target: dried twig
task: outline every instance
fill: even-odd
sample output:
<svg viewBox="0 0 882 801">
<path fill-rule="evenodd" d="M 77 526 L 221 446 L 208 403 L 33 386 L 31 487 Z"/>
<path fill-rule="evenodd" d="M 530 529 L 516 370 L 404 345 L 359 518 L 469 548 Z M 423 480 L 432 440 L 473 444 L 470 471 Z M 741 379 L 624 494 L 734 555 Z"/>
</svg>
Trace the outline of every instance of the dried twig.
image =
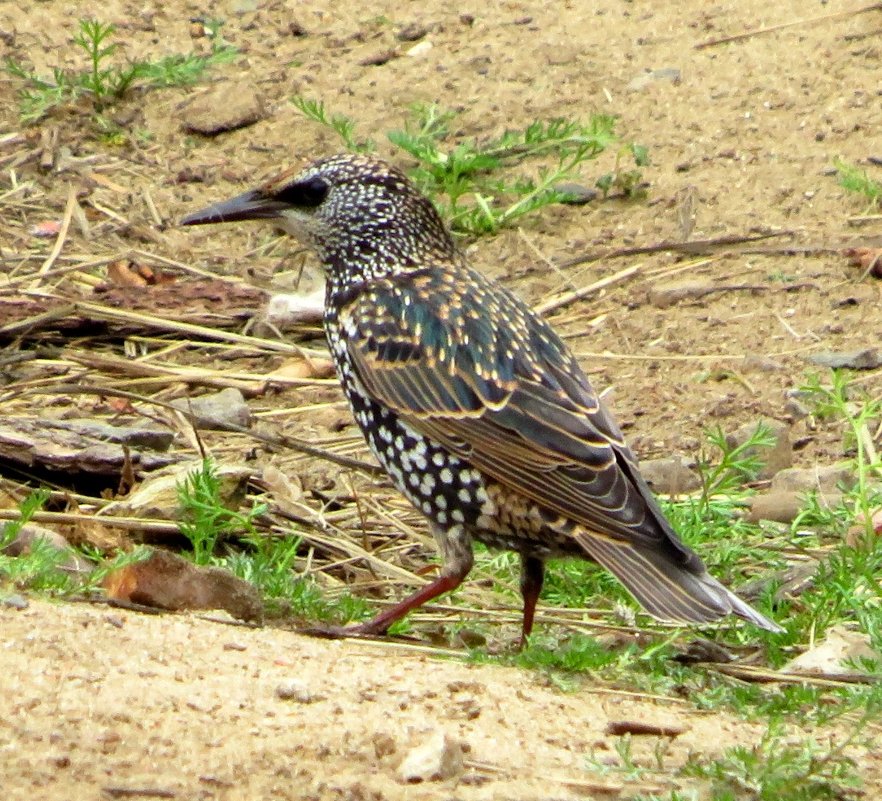
<svg viewBox="0 0 882 801">
<path fill-rule="evenodd" d="M 755 36 L 793 27 L 812 24 L 817 22 L 852 16 L 875 10 L 882 10 L 882 3 L 877 2 L 852 10 L 836 12 L 824 15 L 781 23 L 769 26 L 764 26 L 737 34 L 709 39 L 694 45 L 694 49 L 702 49 L 725 43 L 742 40 Z"/>
<path fill-rule="evenodd" d="M 38 276 L 44 276 L 51 268 L 60 254 L 66 240 L 71 221 L 77 204 L 76 191 L 75 187 L 71 183 L 69 190 L 61 227 L 52 250 L 49 255 L 38 270 Z M 40 282 L 36 280 L 35 285 Z"/>
</svg>

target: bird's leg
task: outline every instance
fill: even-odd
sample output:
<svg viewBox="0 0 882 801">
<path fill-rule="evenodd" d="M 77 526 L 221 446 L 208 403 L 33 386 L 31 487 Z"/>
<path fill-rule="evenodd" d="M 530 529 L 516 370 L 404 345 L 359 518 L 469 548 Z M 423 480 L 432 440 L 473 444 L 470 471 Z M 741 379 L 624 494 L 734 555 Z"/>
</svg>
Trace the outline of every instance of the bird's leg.
<svg viewBox="0 0 882 801">
<path fill-rule="evenodd" d="M 443 564 L 440 574 L 434 581 L 369 621 L 351 626 L 331 627 L 318 626 L 307 629 L 307 633 L 328 637 L 367 636 L 378 636 L 384 634 L 393 623 L 402 618 L 410 612 L 442 594 L 458 587 L 472 568 L 473 562 L 473 554 L 470 537 L 463 526 L 455 526 L 450 529 L 433 528 L 433 533 L 442 553 Z"/>
<path fill-rule="evenodd" d="M 523 649 L 527 644 L 533 625 L 536 605 L 540 595 L 544 581 L 544 563 L 540 558 L 521 554 L 521 565 L 520 588 L 523 599 L 523 611 L 522 632 L 519 644 L 519 649 Z"/>
</svg>

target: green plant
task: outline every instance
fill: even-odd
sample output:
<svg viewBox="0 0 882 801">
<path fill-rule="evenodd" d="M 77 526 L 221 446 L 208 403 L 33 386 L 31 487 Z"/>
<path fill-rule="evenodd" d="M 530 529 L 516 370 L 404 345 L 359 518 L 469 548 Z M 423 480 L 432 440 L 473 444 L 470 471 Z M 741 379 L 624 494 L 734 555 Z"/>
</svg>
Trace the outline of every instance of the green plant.
<svg viewBox="0 0 882 801">
<path fill-rule="evenodd" d="M 34 538 L 26 552 L 16 557 L 6 555 L 4 551 L 18 536 L 22 529 L 43 506 L 49 498 L 49 493 L 41 489 L 30 493 L 19 503 L 19 517 L 15 520 L 6 522 L 0 534 L 0 578 L 21 589 L 25 588 L 52 591 L 68 591 L 74 586 L 71 578 L 60 566 L 70 556 L 42 538 Z"/>
<path fill-rule="evenodd" d="M 878 209 L 882 203 L 882 182 L 870 178 L 869 174 L 855 165 L 849 164 L 838 157 L 834 161 L 834 165 L 837 171 L 837 176 L 839 184 L 848 191 L 863 196 L 868 203 L 868 209 Z"/>
<path fill-rule="evenodd" d="M 98 113 L 122 97 L 137 83 L 148 89 L 194 83 L 211 66 L 229 61 L 237 55 L 237 49 L 225 43 L 219 36 L 219 22 L 210 28 L 211 52 L 204 56 L 196 53 L 170 55 L 155 61 L 133 61 L 122 65 L 112 62 L 119 46 L 112 39 L 115 29 L 113 25 L 95 20 L 81 19 L 73 41 L 84 54 L 89 66 L 83 71 L 68 71 L 58 67 L 53 68 L 51 77 L 43 77 L 13 58 L 7 57 L 4 62 L 6 72 L 24 82 L 19 91 L 20 111 L 23 121 L 33 122 L 40 119 L 56 107 L 74 104 L 84 98 L 88 99 L 94 111 Z"/>
<path fill-rule="evenodd" d="M 355 152 L 370 152 L 374 150 L 374 143 L 370 140 L 357 141 L 355 137 L 355 124 L 352 119 L 343 115 L 329 115 L 323 102 L 297 96 L 291 99 L 293 104 L 306 117 L 336 132 L 348 150 Z"/>
<path fill-rule="evenodd" d="M 249 512 L 242 513 L 229 509 L 223 505 L 221 497 L 221 483 L 214 463 L 209 459 L 204 459 L 199 469 L 190 472 L 184 481 L 178 485 L 178 497 L 182 517 L 179 527 L 183 535 L 190 541 L 193 551 L 193 559 L 196 564 L 207 564 L 211 562 L 217 545 L 224 538 L 234 534 L 242 536 L 255 535 L 254 520 L 266 511 L 266 506 L 255 504 Z"/>
<path fill-rule="evenodd" d="M 858 484 L 852 494 L 855 504 L 855 515 L 863 518 L 868 540 L 873 535 L 872 514 L 880 501 L 871 487 L 871 479 L 882 477 L 882 463 L 876 450 L 871 433 L 882 420 L 882 400 L 870 397 L 850 385 L 845 371 L 832 370 L 829 385 L 823 384 L 817 375 L 809 376 L 801 390 L 815 404 L 815 413 L 822 418 L 832 418 L 841 420 L 844 428 L 844 445 L 846 452 L 852 452 Z"/>
<path fill-rule="evenodd" d="M 456 115 L 433 104 L 416 104 L 403 129 L 388 132 L 387 137 L 392 144 L 415 159 L 416 165 L 410 172 L 411 177 L 422 191 L 432 197 L 442 215 L 454 230 L 468 234 L 492 233 L 541 208 L 567 200 L 571 196 L 558 186 L 578 178 L 579 167 L 617 143 L 614 116 L 596 114 L 586 123 L 559 118 L 546 121 L 536 121 L 519 130 L 509 131 L 485 141 L 472 139 L 451 143 L 450 123 Z M 329 116 L 322 102 L 296 97 L 291 101 L 305 116 L 335 131 L 348 149 L 360 151 L 373 150 L 373 143 L 356 141 L 353 120 L 341 115 Z M 648 164 L 646 148 L 627 143 L 617 151 L 614 170 L 597 181 L 604 194 L 615 188 L 632 195 L 640 181 L 639 169 L 625 170 L 621 161 L 629 155 L 637 167 Z M 511 170 L 529 159 L 545 159 L 529 176 L 519 169 L 517 175 L 509 177 Z"/>
<path fill-rule="evenodd" d="M 682 775 L 711 779 L 715 801 L 734 801 L 738 799 L 751 799 L 757 801 L 815 801 L 846 798 L 848 790 L 857 787 L 859 783 L 854 764 L 843 752 L 854 737 L 839 745 L 823 748 L 811 739 L 795 741 L 784 737 L 779 726 L 770 726 L 756 746 L 737 746 L 727 749 L 720 758 L 707 762 L 702 762 L 695 758 L 683 768 Z"/>
</svg>

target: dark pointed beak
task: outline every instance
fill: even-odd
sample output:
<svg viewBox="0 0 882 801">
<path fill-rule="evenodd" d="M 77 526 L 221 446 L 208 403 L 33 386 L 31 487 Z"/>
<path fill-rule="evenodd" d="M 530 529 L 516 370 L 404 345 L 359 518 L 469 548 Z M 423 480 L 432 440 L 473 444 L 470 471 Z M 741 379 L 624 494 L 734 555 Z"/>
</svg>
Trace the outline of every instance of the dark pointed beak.
<svg viewBox="0 0 882 801">
<path fill-rule="evenodd" d="M 254 189 L 241 194 L 235 197 L 209 206 L 199 211 L 184 216 L 180 221 L 180 225 L 198 225 L 259 219 L 271 219 L 278 218 L 289 205 L 272 197 L 267 195 L 261 189 Z"/>
</svg>

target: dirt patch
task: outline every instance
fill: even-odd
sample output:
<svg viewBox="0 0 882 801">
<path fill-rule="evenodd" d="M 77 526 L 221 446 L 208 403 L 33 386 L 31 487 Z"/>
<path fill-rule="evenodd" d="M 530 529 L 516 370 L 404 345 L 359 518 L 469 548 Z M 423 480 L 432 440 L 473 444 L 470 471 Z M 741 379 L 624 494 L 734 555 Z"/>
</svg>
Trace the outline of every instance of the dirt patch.
<svg viewBox="0 0 882 801">
<path fill-rule="evenodd" d="M 383 156 L 393 154 L 382 133 L 401 126 L 409 103 L 430 101 L 458 111 L 458 134 L 484 138 L 540 118 L 616 113 L 623 136 L 649 146 L 648 198 L 554 208 L 524 227 L 469 245 L 471 261 L 536 303 L 632 265 L 638 268 L 626 281 L 550 315 L 599 386 L 613 388 L 609 399 L 639 456 L 695 455 L 709 424 L 732 429 L 763 416 L 790 423 L 800 464 L 831 463 L 843 457 L 842 432 L 791 418 L 785 393 L 802 383 L 814 351 L 850 351 L 879 344 L 882 285 L 848 263 L 840 247 L 882 244 L 879 221 L 849 225 L 864 208 L 838 186 L 830 170 L 835 156 L 856 164 L 880 156 L 879 11 L 802 25 L 716 47 L 694 49 L 704 39 L 841 8 L 791 3 L 685 1 L 678 4 L 493 2 L 456 10 L 441 2 L 363 4 L 229 0 L 209 12 L 226 17 L 223 35 L 244 52 L 239 60 L 212 73 L 212 84 L 250 82 L 260 91 L 262 120 L 209 139 L 182 130 L 183 105 L 215 86 L 160 90 L 123 102 L 112 116 L 129 135 L 122 146 L 96 136 L 87 114 L 62 112 L 27 130 L 17 120 L 14 80 L 0 80 L 0 129 L 21 133 L 0 145 L 1 190 L 30 182 L 25 199 L 5 211 L 4 269 L 14 278 L 19 259 L 48 257 L 35 243 L 31 226 L 63 216 L 70 188 L 89 193 L 87 223 L 73 224 L 63 253 L 115 260 L 135 249 L 265 284 L 280 267 L 298 274 L 301 265 L 257 226 L 199 231 L 174 228 L 181 215 L 257 182 L 279 168 L 341 149 L 333 135 L 305 121 L 288 100 L 294 93 L 325 100 L 331 110 L 354 117 L 361 135 L 375 139 Z M 702 715 L 685 703 L 588 688 L 567 696 L 516 670 L 463 665 L 359 643 L 326 643 L 275 630 L 234 628 L 193 617 L 147 617 L 89 607 L 33 602 L 25 611 L 2 610 L 0 772 L 8 799 L 113 796 L 113 788 L 166 791 L 179 798 L 560 798 L 600 796 L 599 784 L 620 785 L 619 775 L 601 776 L 586 757 L 617 760 L 607 722 L 633 719 L 686 728 L 664 752 L 669 776 L 693 752 L 712 757 L 730 744 L 754 744 L 762 728 L 721 714 Z M 0 7 L 3 49 L 48 74 L 52 66 L 83 67 L 72 43 L 74 19 L 95 13 L 95 3 L 24 2 Z M 195 4 L 174 0 L 158 5 L 107 0 L 99 14 L 122 32 L 126 56 L 140 59 L 207 47 Z M 395 767 L 424 725 L 440 727 L 465 748 L 465 772 L 447 784 L 402 785 Z M 326 407 L 317 415 L 287 414 L 288 408 L 341 398 L 332 384 L 261 397 L 255 411 L 284 420 L 290 433 L 316 442 L 349 425 L 343 406 Z M 688 255 L 663 251 L 597 261 L 558 274 L 536 255 L 559 262 L 597 250 L 757 233 L 787 234 L 755 244 Z M 338 468 L 272 457 L 314 487 L 334 487 Z M 713 289 L 661 307 L 652 294 L 687 279 Z M 278 699 L 275 689 L 293 677 L 307 685 L 311 703 Z M 862 764 L 868 798 L 880 793 L 878 752 Z M 655 776 L 620 791 L 668 792 L 665 778 Z M 278 361 L 244 360 L 254 375 L 278 368 Z M 635 745 L 648 765 L 659 737 Z M 302 284 L 315 285 L 318 273 L 307 260 Z M 879 394 L 878 370 L 863 385 Z M 210 434 L 209 449 L 231 440 Z M 349 453 L 363 454 L 354 435 Z M 408 55 L 415 41 L 432 43 Z M 643 79 L 653 69 L 666 79 Z"/>
<path fill-rule="evenodd" d="M 611 793 L 669 787 L 664 775 L 631 784 L 589 768 L 589 758 L 611 765 L 621 764 L 606 729 L 610 722 L 641 721 L 684 732 L 676 737 L 635 737 L 635 758 L 644 759 L 661 746 L 666 770 L 675 771 L 693 751 L 716 753 L 735 742 L 748 745 L 759 737 L 763 727 L 715 713 L 697 715 L 684 700 L 651 698 L 605 688 L 566 695 L 545 685 L 541 677 L 517 670 L 446 662 L 394 648 L 358 643 L 322 642 L 285 632 L 232 627 L 193 617 L 155 617 L 74 605 L 35 603 L 27 611 L 3 611 L 5 686 L 16 689 L 4 701 L 3 757 L 8 797 L 58 799 L 92 797 L 116 787 L 171 792 L 176 798 L 391 799 L 431 799 L 454 793 L 462 799 L 578 797 L 607 786 Z M 398 778 L 398 765 L 425 729 L 441 729 L 464 750 L 464 770 L 453 781 L 410 784 Z M 280 698 L 293 680 L 299 687 L 293 698 Z"/>
</svg>

